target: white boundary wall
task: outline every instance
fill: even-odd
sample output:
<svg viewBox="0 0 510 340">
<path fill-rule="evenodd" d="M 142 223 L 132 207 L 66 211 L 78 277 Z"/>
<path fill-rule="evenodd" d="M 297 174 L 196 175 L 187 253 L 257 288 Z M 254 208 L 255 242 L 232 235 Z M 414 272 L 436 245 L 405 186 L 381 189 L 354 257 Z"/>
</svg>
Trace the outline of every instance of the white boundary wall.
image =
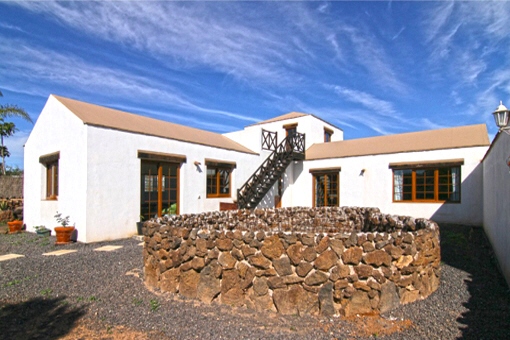
<svg viewBox="0 0 510 340">
<path fill-rule="evenodd" d="M 495 138 L 483 162 L 483 167 L 484 189 L 483 193 L 484 205 L 484 230 L 492 246 L 503 274 L 510 288 L 510 179 L 509 168 L 506 163 L 506 159 L 510 156 L 510 137 L 504 133 L 499 133 Z"/>
</svg>

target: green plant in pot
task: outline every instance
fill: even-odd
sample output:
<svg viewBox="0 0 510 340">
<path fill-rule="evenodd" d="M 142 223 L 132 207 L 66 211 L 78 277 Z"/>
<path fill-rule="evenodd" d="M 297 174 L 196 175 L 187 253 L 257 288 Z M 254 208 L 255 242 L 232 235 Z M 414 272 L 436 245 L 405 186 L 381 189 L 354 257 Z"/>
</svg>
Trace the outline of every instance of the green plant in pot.
<svg viewBox="0 0 510 340">
<path fill-rule="evenodd" d="M 140 221 L 135 223 L 137 223 L 137 234 L 139 235 L 143 235 L 143 230 L 142 230 L 144 222 L 144 216 L 142 215 L 138 216 L 140 217 Z"/>
<path fill-rule="evenodd" d="M 74 226 L 70 226 L 70 216 L 62 217 L 62 213 L 57 212 L 54 216 L 56 220 L 56 221 L 61 225 L 54 228 L 56 235 L 56 243 L 54 243 L 58 245 L 61 244 L 67 244 L 71 242 L 71 237 L 75 229 L 75 227 Z"/>
<path fill-rule="evenodd" d="M 162 209 L 162 214 L 165 215 L 175 215 L 177 211 L 177 204 L 175 203 L 173 203 L 165 209 Z"/>
<path fill-rule="evenodd" d="M 39 225 L 41 226 L 34 226 L 34 230 L 35 229 L 37 234 L 41 236 L 45 236 L 47 237 L 51 235 L 51 230 L 47 228 L 43 225 Z"/>
<path fill-rule="evenodd" d="M 17 214 L 13 213 L 13 218 L 9 221 L 7 223 L 9 228 L 9 232 L 10 234 L 17 233 L 21 232 L 23 225 L 23 221 L 19 219 Z"/>
</svg>

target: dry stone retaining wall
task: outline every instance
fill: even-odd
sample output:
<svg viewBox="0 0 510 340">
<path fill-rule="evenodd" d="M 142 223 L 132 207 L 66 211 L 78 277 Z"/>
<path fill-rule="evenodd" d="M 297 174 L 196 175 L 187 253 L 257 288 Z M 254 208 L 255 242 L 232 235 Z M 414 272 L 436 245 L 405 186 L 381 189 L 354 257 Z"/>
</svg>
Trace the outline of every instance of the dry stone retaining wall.
<svg viewBox="0 0 510 340">
<path fill-rule="evenodd" d="M 0 176 L 0 198 L 6 199 L 7 198 L 23 198 L 23 176 L 10 176 Z"/>
<path fill-rule="evenodd" d="M 0 210 L 0 223 L 5 223 L 11 220 L 16 217 L 21 220 L 23 219 L 23 199 L 0 199 L 0 204 L 6 204 L 5 210 Z"/>
<path fill-rule="evenodd" d="M 144 260 L 145 282 L 147 286 L 209 303 L 214 301 L 235 306 L 246 306 L 253 309 L 276 311 L 283 314 L 349 315 L 389 311 L 400 305 L 425 298 L 438 288 L 440 263 L 439 229 L 436 223 L 428 220 L 381 214 L 377 208 L 321 208 L 292 208 L 211 212 L 193 215 L 177 215 L 148 221 L 144 225 Z"/>
</svg>

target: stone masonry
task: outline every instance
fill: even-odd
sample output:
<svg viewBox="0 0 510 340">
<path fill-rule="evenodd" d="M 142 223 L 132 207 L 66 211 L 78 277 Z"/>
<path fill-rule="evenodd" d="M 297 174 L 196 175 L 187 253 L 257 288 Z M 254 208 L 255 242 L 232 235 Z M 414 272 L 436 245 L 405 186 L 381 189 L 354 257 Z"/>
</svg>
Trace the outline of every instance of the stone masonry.
<svg viewBox="0 0 510 340">
<path fill-rule="evenodd" d="M 403 216 L 384 215 L 376 208 L 331 207 L 315 208 L 294 208 L 209 212 L 200 214 L 167 216 L 144 223 L 144 268 L 146 285 L 159 290 L 178 294 L 207 303 L 216 302 L 236 306 L 244 306 L 261 311 L 273 311 L 283 314 L 299 315 L 308 314 L 328 316 L 338 314 L 348 316 L 357 314 L 386 312 L 400 305 L 423 299 L 436 290 L 439 284 L 440 262 L 439 228 L 435 222 Z"/>
</svg>

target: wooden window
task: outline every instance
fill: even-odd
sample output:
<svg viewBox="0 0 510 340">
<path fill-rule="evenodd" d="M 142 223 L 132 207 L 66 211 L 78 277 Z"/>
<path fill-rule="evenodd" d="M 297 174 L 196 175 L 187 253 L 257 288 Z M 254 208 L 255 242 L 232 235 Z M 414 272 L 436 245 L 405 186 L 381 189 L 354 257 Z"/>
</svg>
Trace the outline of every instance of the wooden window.
<svg viewBox="0 0 510 340">
<path fill-rule="evenodd" d="M 39 158 L 39 162 L 44 165 L 45 169 L 46 185 L 46 199 L 51 200 L 55 200 L 58 198 L 59 182 L 59 152 L 55 152 L 55 153 L 44 155 Z"/>
<path fill-rule="evenodd" d="M 332 134 L 333 136 L 333 131 L 329 129 L 325 128 L 324 129 L 324 141 L 325 143 L 330 142 L 331 142 Z"/>
<path fill-rule="evenodd" d="M 322 170 L 324 171 L 313 170 L 309 171 L 313 174 L 313 207 L 332 206 L 339 206 L 339 169 L 332 169 L 330 170 Z"/>
<path fill-rule="evenodd" d="M 218 160 L 206 159 L 205 163 L 207 167 L 207 178 L 206 182 L 207 198 L 230 197 L 231 195 L 231 176 L 232 170 L 236 167 L 236 163 Z"/>
<path fill-rule="evenodd" d="M 140 194 L 140 215 L 145 219 L 151 218 L 155 216 L 161 216 L 167 214 L 179 214 L 180 208 L 179 198 L 180 196 L 180 170 L 181 164 L 186 162 L 186 155 L 162 153 L 150 151 L 138 150 L 138 156 L 141 160 L 141 176 L 140 183 L 141 187 Z"/>
<path fill-rule="evenodd" d="M 297 123 L 293 123 L 295 124 L 288 124 L 283 126 L 283 127 L 286 131 L 286 137 L 287 137 L 296 133 L 297 131 Z"/>
<path fill-rule="evenodd" d="M 208 165 L 207 170 L 207 198 L 220 197 L 230 197 L 230 193 L 231 187 L 230 183 L 231 177 L 231 168 L 209 167 Z"/>
<path fill-rule="evenodd" d="M 51 163 L 46 164 L 46 199 L 52 200 L 56 200 L 58 196 L 58 175 L 59 165 L 58 160 Z"/>
<path fill-rule="evenodd" d="M 451 202 L 460 203 L 460 165 L 448 166 L 404 169 L 393 169 L 393 202 Z"/>
<path fill-rule="evenodd" d="M 142 159 L 141 166 L 141 203 L 140 214 L 145 219 L 166 214 L 179 214 L 179 181 L 180 163 L 172 163 L 146 160 Z"/>
</svg>

